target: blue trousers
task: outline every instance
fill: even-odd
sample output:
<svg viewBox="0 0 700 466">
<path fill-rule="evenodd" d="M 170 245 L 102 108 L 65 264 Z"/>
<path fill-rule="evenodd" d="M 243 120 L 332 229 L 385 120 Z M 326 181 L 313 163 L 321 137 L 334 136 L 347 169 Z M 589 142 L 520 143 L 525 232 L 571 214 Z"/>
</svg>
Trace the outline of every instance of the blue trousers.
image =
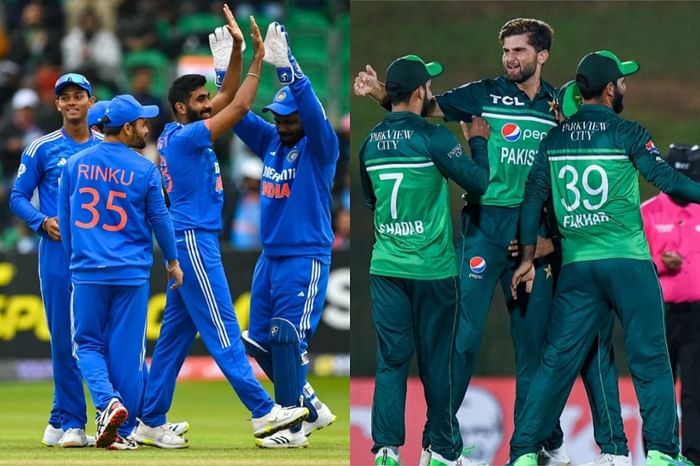
<svg viewBox="0 0 700 466">
<path fill-rule="evenodd" d="M 254 417 L 261 417 L 272 409 L 274 403 L 255 377 L 244 350 L 240 337 L 241 332 L 235 315 L 230 292 L 222 262 L 218 237 L 215 233 L 192 230 L 175 233 L 179 261 L 184 274 L 182 288 L 167 291 L 166 303 L 160 335 L 154 351 L 145 394 L 142 420 L 148 425 L 157 426 L 166 422 L 166 414 L 172 403 L 177 375 L 198 331 L 209 351 L 242 402 Z"/>
<path fill-rule="evenodd" d="M 96 408 L 101 411 L 106 408 L 112 398 L 119 398 L 129 412 L 129 418 L 119 429 L 121 435 L 126 436 L 133 430 L 140 407 L 143 388 L 143 379 L 147 307 L 149 294 L 149 283 L 135 286 L 74 283 L 72 312 L 75 329 L 73 337 L 74 345 L 74 354 L 78 361 L 78 365 L 86 381 Z"/>
<path fill-rule="evenodd" d="M 270 325 L 273 318 L 285 319 L 293 324 L 299 336 L 302 359 L 305 359 L 308 343 L 318 326 L 324 308 L 330 265 L 328 258 L 323 261 L 312 257 L 268 257 L 263 254 L 258 259 L 254 272 L 251 290 L 249 336 L 266 350 L 270 351 Z M 298 392 L 301 396 L 306 377 L 308 366 L 300 361 L 302 373 L 299 383 Z M 275 383 L 282 382 L 276 378 Z"/>
<path fill-rule="evenodd" d="M 48 327 L 51 337 L 51 348 L 54 384 L 53 403 L 48 423 L 55 427 L 60 427 L 66 430 L 72 428 L 84 428 L 86 423 L 86 406 L 81 373 L 72 355 L 70 307 L 71 294 L 70 287 L 70 274 L 67 256 L 61 242 L 42 238 L 39 247 L 39 276 L 41 293 L 46 315 Z"/>
</svg>

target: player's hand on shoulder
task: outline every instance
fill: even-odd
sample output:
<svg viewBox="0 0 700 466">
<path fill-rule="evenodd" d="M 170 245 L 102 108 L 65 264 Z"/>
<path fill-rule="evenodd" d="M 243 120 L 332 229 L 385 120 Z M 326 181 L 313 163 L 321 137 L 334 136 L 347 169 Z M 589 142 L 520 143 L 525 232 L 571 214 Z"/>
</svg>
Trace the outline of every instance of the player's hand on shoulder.
<svg viewBox="0 0 700 466">
<path fill-rule="evenodd" d="M 472 122 L 469 134 L 464 136 L 468 139 L 475 137 L 482 137 L 488 140 L 490 136 L 490 126 L 488 122 L 484 119 L 477 116 L 472 116 Z M 464 133 L 464 126 L 463 131 Z"/>
<path fill-rule="evenodd" d="M 378 86 L 378 80 L 376 71 L 369 64 L 365 66 L 365 71 L 360 71 L 356 77 L 353 85 L 354 91 L 357 96 L 370 96 L 373 89 Z"/>
<path fill-rule="evenodd" d="M 181 268 L 177 259 L 169 261 L 166 267 L 168 281 L 173 280 L 173 284 L 170 287 L 170 289 L 176 289 L 182 286 L 184 274 Z"/>
</svg>

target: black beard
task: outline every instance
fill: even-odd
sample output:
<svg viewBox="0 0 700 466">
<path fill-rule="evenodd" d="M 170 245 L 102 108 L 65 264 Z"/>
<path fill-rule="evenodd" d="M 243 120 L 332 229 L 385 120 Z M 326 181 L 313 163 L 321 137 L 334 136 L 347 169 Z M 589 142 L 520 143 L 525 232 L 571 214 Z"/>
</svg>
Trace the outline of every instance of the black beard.
<svg viewBox="0 0 700 466">
<path fill-rule="evenodd" d="M 521 84 L 531 78 L 535 74 L 536 70 L 536 63 L 529 67 L 524 67 L 521 63 L 521 70 L 520 77 L 512 79 L 512 81 L 518 84 Z"/>
<path fill-rule="evenodd" d="M 430 105 L 430 101 L 426 100 L 424 100 L 423 105 L 421 111 L 421 117 L 426 117 L 428 116 L 428 112 Z"/>
<path fill-rule="evenodd" d="M 623 110 L 624 109 L 623 96 L 616 88 L 615 90 L 615 94 L 613 98 L 612 104 L 612 108 L 613 110 L 616 114 L 620 114 Z"/>
</svg>

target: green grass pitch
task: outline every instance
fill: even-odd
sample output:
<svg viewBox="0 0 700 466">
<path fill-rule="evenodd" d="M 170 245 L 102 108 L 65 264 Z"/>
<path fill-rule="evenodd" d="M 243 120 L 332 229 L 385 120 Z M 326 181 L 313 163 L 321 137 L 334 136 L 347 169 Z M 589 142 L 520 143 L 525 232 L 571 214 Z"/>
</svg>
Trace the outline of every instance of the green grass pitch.
<svg viewBox="0 0 700 466">
<path fill-rule="evenodd" d="M 345 377 L 333 378 L 315 378 L 309 379 L 319 396 L 337 416 L 336 422 L 328 428 L 315 432 L 309 439 L 309 447 L 304 449 L 263 450 L 255 447 L 248 413 L 226 381 L 191 381 L 178 383 L 172 408 L 169 414 L 169 421 L 189 421 L 192 429 L 186 435 L 190 442 L 190 448 L 181 450 L 166 450 L 142 446 L 138 450 L 116 452 L 92 448 L 68 449 L 43 447 L 40 442 L 47 421 L 53 388 L 50 382 L 22 383 L 0 383 L 0 465 L 88 465 L 97 466 L 120 465 L 210 465 L 349 465 L 349 379 Z M 88 397 L 88 434 L 94 434 L 94 411 Z M 272 394 L 271 383 L 265 382 L 265 388 Z"/>
</svg>

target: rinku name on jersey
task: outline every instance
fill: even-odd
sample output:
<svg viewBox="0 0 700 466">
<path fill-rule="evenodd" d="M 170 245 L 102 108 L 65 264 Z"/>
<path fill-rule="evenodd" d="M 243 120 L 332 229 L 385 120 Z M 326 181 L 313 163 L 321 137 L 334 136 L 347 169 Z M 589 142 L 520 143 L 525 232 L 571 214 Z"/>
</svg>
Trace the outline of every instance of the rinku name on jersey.
<svg viewBox="0 0 700 466">
<path fill-rule="evenodd" d="M 100 180 L 114 184 L 126 186 L 131 185 L 134 179 L 134 173 L 132 169 L 128 173 L 123 169 L 117 169 L 97 165 L 87 164 L 78 164 L 78 178 L 84 178 L 90 180 Z"/>
</svg>

